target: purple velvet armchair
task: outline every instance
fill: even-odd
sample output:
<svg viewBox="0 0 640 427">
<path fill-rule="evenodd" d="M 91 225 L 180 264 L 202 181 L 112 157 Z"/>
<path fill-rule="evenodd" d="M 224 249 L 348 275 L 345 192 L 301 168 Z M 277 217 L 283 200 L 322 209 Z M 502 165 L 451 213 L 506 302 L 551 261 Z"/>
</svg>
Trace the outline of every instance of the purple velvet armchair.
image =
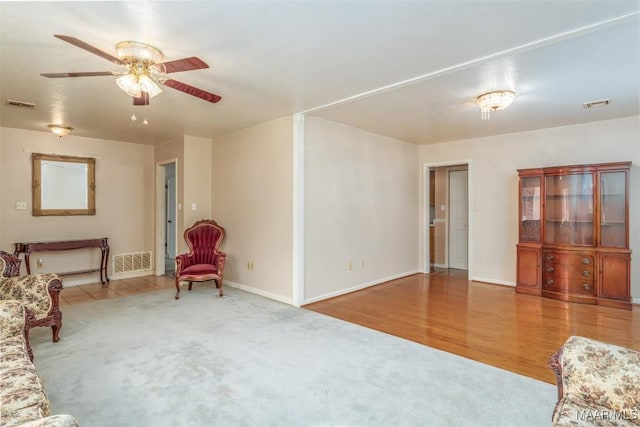
<svg viewBox="0 0 640 427">
<path fill-rule="evenodd" d="M 185 230 L 184 237 L 189 249 L 188 253 L 176 256 L 176 273 L 175 278 L 176 292 L 175 299 L 179 299 L 180 293 L 180 281 L 188 281 L 188 290 L 192 290 L 192 282 L 198 282 L 214 280 L 220 297 L 223 296 L 222 283 L 226 254 L 218 249 L 224 237 L 224 229 L 212 220 L 199 220 L 191 227 Z"/>
</svg>

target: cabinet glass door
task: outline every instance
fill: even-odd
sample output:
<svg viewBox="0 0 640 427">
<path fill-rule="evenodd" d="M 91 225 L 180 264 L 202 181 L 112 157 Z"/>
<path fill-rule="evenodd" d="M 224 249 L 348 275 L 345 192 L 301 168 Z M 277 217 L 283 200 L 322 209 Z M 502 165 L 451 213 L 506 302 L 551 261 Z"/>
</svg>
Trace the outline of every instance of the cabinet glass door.
<svg viewBox="0 0 640 427">
<path fill-rule="evenodd" d="M 594 233 L 594 177 L 592 173 L 583 174 L 555 175 L 545 177 L 545 244 L 562 244 L 592 246 L 595 244 Z"/>
<path fill-rule="evenodd" d="M 541 176 L 532 176 L 530 177 L 521 177 L 520 180 L 520 242 L 529 242 L 540 243 L 541 237 Z"/>
<path fill-rule="evenodd" d="M 608 247 L 627 247 L 627 243 L 626 238 L 627 234 L 626 191 L 626 171 L 616 171 L 614 172 L 601 172 L 599 176 L 600 178 L 600 216 L 599 220 L 600 230 L 600 245 Z"/>
</svg>

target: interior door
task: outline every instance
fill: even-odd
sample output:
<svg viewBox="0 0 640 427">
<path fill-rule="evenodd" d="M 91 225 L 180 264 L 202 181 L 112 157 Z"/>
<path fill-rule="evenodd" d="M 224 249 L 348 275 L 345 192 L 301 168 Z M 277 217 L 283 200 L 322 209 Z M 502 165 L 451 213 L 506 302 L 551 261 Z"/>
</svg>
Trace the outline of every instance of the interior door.
<svg viewBox="0 0 640 427">
<path fill-rule="evenodd" d="M 166 169 L 165 192 L 166 202 L 166 217 L 165 246 L 165 253 L 166 265 L 165 270 L 173 271 L 175 268 L 176 242 L 176 211 L 175 207 L 176 203 L 175 178 L 175 174 L 171 168 L 167 166 Z"/>
<path fill-rule="evenodd" d="M 468 269 L 468 170 L 453 170 L 449 172 L 449 267 L 452 268 L 466 270 Z"/>
</svg>

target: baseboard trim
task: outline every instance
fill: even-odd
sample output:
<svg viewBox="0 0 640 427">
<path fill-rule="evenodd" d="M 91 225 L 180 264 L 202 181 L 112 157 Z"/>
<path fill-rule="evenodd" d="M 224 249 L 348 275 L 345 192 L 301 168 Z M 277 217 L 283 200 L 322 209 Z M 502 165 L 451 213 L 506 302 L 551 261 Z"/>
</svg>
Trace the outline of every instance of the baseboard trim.
<svg viewBox="0 0 640 427">
<path fill-rule="evenodd" d="M 434 263 L 434 267 L 437 268 L 448 268 L 448 265 L 444 264 L 442 264 Z"/>
<path fill-rule="evenodd" d="M 92 284 L 100 283 L 99 276 L 95 277 L 95 273 L 90 273 L 94 275 L 92 277 L 78 278 L 72 278 L 72 276 L 65 276 L 61 277 L 63 285 L 63 287 L 71 287 Z M 108 278 L 111 280 L 119 280 L 140 277 L 154 275 L 154 270 L 148 270 L 146 271 L 142 271 L 122 273 L 118 273 L 113 275 Z"/>
<path fill-rule="evenodd" d="M 223 282 L 223 286 L 229 286 L 238 289 L 261 296 L 280 302 L 290 305 L 294 305 L 291 297 L 287 297 L 269 292 L 261 289 L 239 283 L 225 279 Z"/>
<path fill-rule="evenodd" d="M 639 305 L 640 305 L 640 298 L 632 298 L 632 304 Z"/>
<path fill-rule="evenodd" d="M 495 279 L 486 278 L 474 276 L 468 280 L 486 283 L 493 284 L 508 286 L 514 287 L 516 286 L 515 282 L 501 280 Z"/>
<path fill-rule="evenodd" d="M 335 297 L 353 292 L 373 286 L 390 281 L 416 274 L 422 273 L 421 269 L 416 269 L 407 272 L 401 273 L 358 285 L 353 287 L 329 293 L 316 297 L 304 299 L 302 305 L 304 305 L 316 302 Z"/>
</svg>

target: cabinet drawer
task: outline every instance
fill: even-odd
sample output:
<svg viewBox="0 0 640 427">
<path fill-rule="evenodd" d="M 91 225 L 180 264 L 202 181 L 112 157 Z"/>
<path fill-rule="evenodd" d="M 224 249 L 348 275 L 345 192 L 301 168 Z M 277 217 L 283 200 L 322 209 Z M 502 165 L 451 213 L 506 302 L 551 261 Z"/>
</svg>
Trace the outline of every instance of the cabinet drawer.
<svg viewBox="0 0 640 427">
<path fill-rule="evenodd" d="M 549 291 L 564 292 L 576 294 L 580 294 L 595 295 L 595 286 L 593 278 L 581 279 L 570 279 L 559 277 L 561 278 L 544 275 L 542 283 L 542 289 Z"/>
<path fill-rule="evenodd" d="M 570 265 L 574 265 L 593 266 L 595 263 L 595 255 L 588 253 L 569 253 L 549 251 L 543 251 L 543 262 L 551 262 L 557 264 Z"/>
<path fill-rule="evenodd" d="M 592 280 L 594 273 L 594 268 L 592 264 L 586 265 L 567 265 L 545 262 L 543 265 L 543 273 L 545 276 L 561 278 L 560 277 L 571 279 L 583 279 Z"/>
</svg>

